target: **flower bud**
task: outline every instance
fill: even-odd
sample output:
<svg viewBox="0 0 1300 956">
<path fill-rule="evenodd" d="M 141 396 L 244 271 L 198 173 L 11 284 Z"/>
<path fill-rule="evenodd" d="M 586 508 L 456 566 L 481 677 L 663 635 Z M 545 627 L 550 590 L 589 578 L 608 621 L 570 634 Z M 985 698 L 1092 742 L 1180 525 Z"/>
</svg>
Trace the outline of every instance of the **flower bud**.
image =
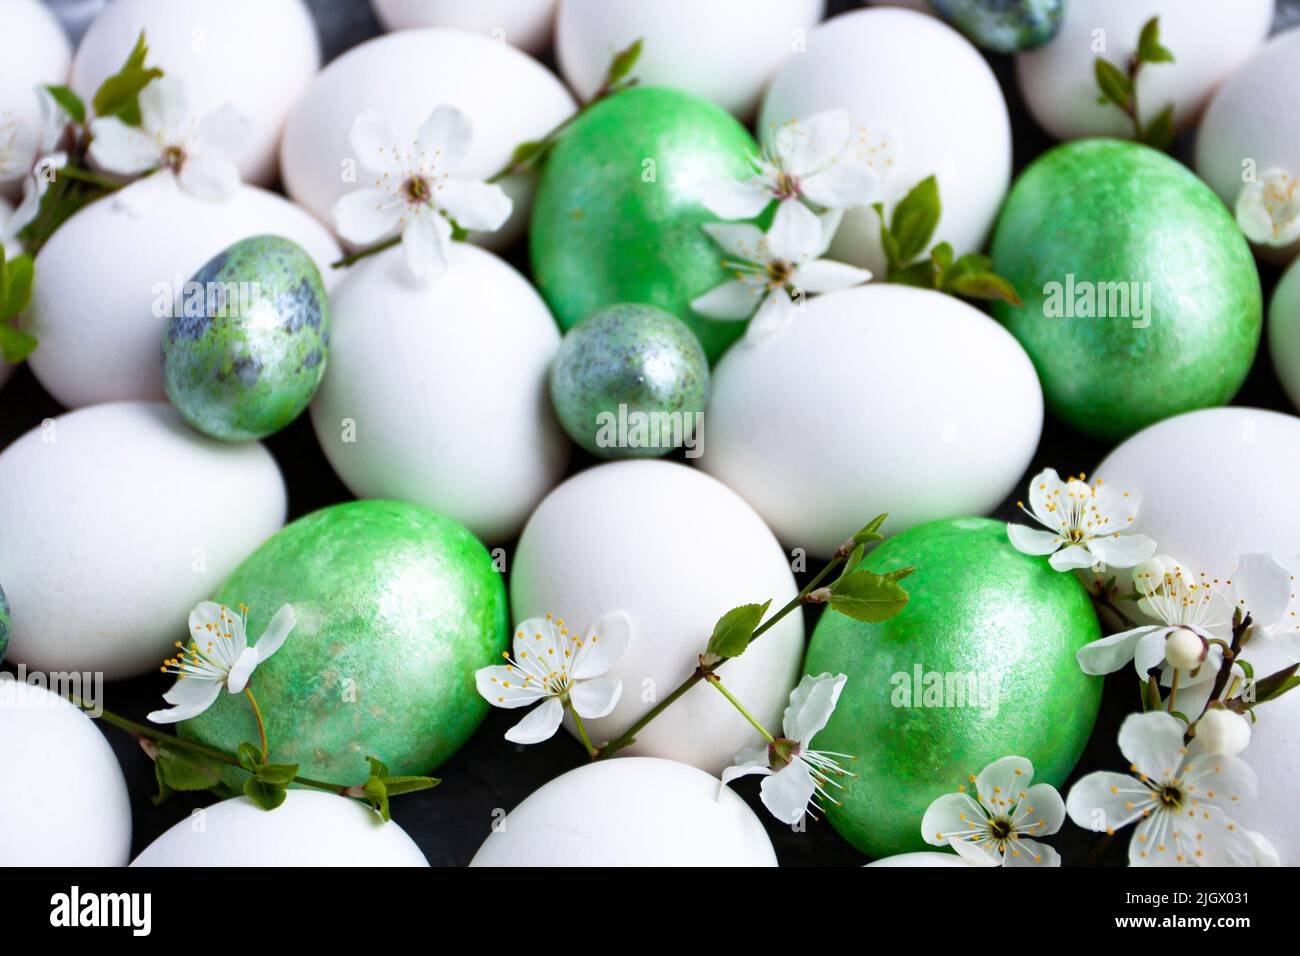
<svg viewBox="0 0 1300 956">
<path fill-rule="evenodd" d="M 1192 671 L 1199 667 L 1203 661 L 1206 651 L 1205 641 L 1193 631 L 1187 628 L 1177 628 L 1166 637 L 1165 658 L 1172 667 L 1182 671 Z"/>
<path fill-rule="evenodd" d="M 1208 753 L 1235 756 L 1243 751 L 1249 743 L 1251 736 L 1251 729 L 1248 719 L 1223 707 L 1212 707 L 1197 721 L 1195 738 Z"/>
</svg>

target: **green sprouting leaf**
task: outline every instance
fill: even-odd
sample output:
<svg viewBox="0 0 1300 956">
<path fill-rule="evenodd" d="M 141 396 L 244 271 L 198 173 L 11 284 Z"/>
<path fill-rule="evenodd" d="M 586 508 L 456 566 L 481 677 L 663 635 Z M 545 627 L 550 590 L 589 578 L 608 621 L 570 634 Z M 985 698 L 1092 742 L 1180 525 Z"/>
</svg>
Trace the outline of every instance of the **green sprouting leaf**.
<svg viewBox="0 0 1300 956">
<path fill-rule="evenodd" d="M 71 88 L 65 85 L 45 85 L 45 89 L 55 101 L 78 126 L 84 125 L 86 121 L 86 111 L 84 102 Z"/>
<path fill-rule="evenodd" d="M 237 749 L 237 758 L 241 767 L 251 773 L 256 773 L 258 768 L 263 762 L 263 754 L 257 745 L 247 742 L 242 742 Z"/>
<path fill-rule="evenodd" d="M 887 260 L 888 269 L 891 273 L 903 265 L 899 255 L 898 245 L 890 231 L 882 203 L 876 203 L 871 206 L 876 212 L 880 220 L 880 241 Z"/>
<path fill-rule="evenodd" d="M 936 244 L 930 251 L 930 259 L 934 266 L 933 275 L 933 288 L 940 289 L 944 288 L 946 276 L 954 263 L 954 249 L 947 241 Z"/>
<path fill-rule="evenodd" d="M 1106 59 L 1098 57 L 1095 61 L 1094 69 L 1096 82 L 1101 92 L 1100 103 L 1110 102 L 1123 109 L 1127 109 L 1132 90 L 1132 83 L 1129 77 L 1117 67 Z"/>
<path fill-rule="evenodd" d="M 148 51 L 145 34 L 142 30 L 131 53 L 119 71 L 105 79 L 92 98 L 92 105 L 96 115 L 102 117 L 116 116 L 129 126 L 138 126 L 141 121 L 138 99 L 140 91 L 155 79 L 163 75 L 161 69 L 145 67 Z"/>
<path fill-rule="evenodd" d="M 10 325 L 0 324 L 0 355 L 5 363 L 15 364 L 25 360 L 38 345 L 38 340 L 25 332 Z"/>
<path fill-rule="evenodd" d="M 383 779 L 372 774 L 367 780 L 363 788 L 365 798 L 374 810 L 379 813 L 383 820 L 387 822 L 391 820 L 387 787 Z"/>
<path fill-rule="evenodd" d="M 931 175 L 916 185 L 893 210 L 889 229 L 897 245 L 899 263 L 909 264 L 926 249 L 938 223 L 941 212 L 938 183 L 936 177 Z"/>
<path fill-rule="evenodd" d="M 883 540 L 884 536 L 880 533 L 880 529 L 888 517 L 888 513 L 881 513 L 874 518 L 865 526 L 852 536 L 856 544 Z"/>
<path fill-rule="evenodd" d="M 1142 702 L 1144 711 L 1156 711 L 1161 709 L 1162 705 L 1161 694 L 1158 679 L 1153 675 L 1149 675 L 1147 681 L 1143 686 Z"/>
<path fill-rule="evenodd" d="M 378 758 L 371 756 L 367 756 L 367 760 L 369 764 L 370 775 L 382 778 L 389 776 L 389 769 L 385 763 Z"/>
<path fill-rule="evenodd" d="M 1174 62 L 1174 54 L 1160 43 L 1159 22 L 1160 17 L 1156 16 L 1147 21 L 1142 28 L 1139 38 L 1137 53 L 1137 58 L 1140 63 L 1157 63 Z"/>
<path fill-rule="evenodd" d="M 831 588 L 830 607 L 859 621 L 878 623 L 896 616 L 905 606 L 908 600 L 908 594 L 897 581 L 871 571 L 859 570 L 839 581 Z"/>
<path fill-rule="evenodd" d="M 258 766 L 255 771 L 256 778 L 261 782 L 276 785 L 287 785 L 292 782 L 298 771 L 298 764 L 280 764 L 266 763 Z"/>
<path fill-rule="evenodd" d="M 545 157 L 553 145 L 553 141 L 548 139 L 526 141 L 517 145 L 513 151 L 510 164 L 513 170 L 520 171 L 537 166 Z"/>
<path fill-rule="evenodd" d="M 897 581 L 901 581 L 909 576 L 917 570 L 916 566 L 907 566 L 902 568 L 896 569 L 886 572 L 884 576 L 890 580 Z"/>
<path fill-rule="evenodd" d="M 770 599 L 762 604 L 747 604 L 729 610 L 717 621 L 707 648 L 707 652 L 722 658 L 731 658 L 740 656 L 747 647 L 755 629 L 757 628 L 771 603 Z"/>
<path fill-rule="evenodd" d="M 937 271 L 933 261 L 929 259 L 921 259 L 909 265 L 890 273 L 887 280 L 892 283 L 927 289 L 932 289 L 936 287 Z"/>
<path fill-rule="evenodd" d="M 284 803 L 286 796 L 286 788 L 282 785 L 274 784 L 259 780 L 255 777 L 250 777 L 243 783 L 243 793 L 256 804 L 265 810 L 274 810 Z"/>
<path fill-rule="evenodd" d="M 438 778 L 406 775 L 408 776 L 392 776 L 383 778 L 387 792 L 390 797 L 426 790 L 438 786 L 442 781 Z"/>
<path fill-rule="evenodd" d="M 639 38 L 626 48 L 615 55 L 611 62 L 605 78 L 605 89 L 611 89 L 630 74 L 640 57 L 643 45 L 643 40 Z"/>
<path fill-rule="evenodd" d="M 948 291 L 964 297 L 985 300 L 1000 300 L 1017 307 L 1023 304 L 1015 289 L 1008 280 L 991 272 L 975 272 L 954 277 L 948 284 Z"/>
<path fill-rule="evenodd" d="M 7 262 L 0 261 L 0 268 L 3 272 L 3 278 L 0 278 L 0 320 L 7 320 L 15 318 L 20 315 L 30 302 L 34 277 L 34 261 L 30 255 L 20 255 Z"/>
<path fill-rule="evenodd" d="M 844 578 L 854 571 L 863 558 L 865 553 L 865 543 L 859 543 L 853 549 L 846 560 L 842 569 L 837 578 L 837 581 Z"/>
<path fill-rule="evenodd" d="M 1297 663 L 1258 680 L 1254 686 L 1256 705 L 1278 698 L 1300 684 L 1300 679 L 1295 676 L 1300 663 Z"/>
<path fill-rule="evenodd" d="M 156 742 L 155 775 L 160 790 L 152 800 L 157 806 L 174 791 L 182 792 L 210 790 L 221 783 L 221 764 L 215 760 L 180 747 L 172 746 L 161 740 Z"/>
<path fill-rule="evenodd" d="M 1143 142 L 1152 147 L 1163 151 L 1167 150 L 1172 143 L 1175 135 L 1174 120 L 1174 108 L 1171 102 L 1141 130 Z"/>
</svg>

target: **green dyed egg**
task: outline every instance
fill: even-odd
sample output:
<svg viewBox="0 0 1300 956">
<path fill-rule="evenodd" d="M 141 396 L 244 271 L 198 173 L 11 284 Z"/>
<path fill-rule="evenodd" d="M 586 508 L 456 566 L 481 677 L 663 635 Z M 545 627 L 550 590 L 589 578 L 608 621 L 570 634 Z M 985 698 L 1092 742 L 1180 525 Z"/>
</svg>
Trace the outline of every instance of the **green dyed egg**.
<svg viewBox="0 0 1300 956">
<path fill-rule="evenodd" d="M 692 449 L 709 392 L 709 366 L 699 341 L 683 323 L 661 309 L 641 304 L 619 304 L 600 309 L 577 324 L 566 334 L 550 371 L 550 389 L 557 417 L 570 437 L 589 452 L 604 458 L 659 457 L 681 443 Z"/>
<path fill-rule="evenodd" d="M 1216 195 L 1180 163 L 1148 147 L 1118 140 L 1094 139 L 1067 143 L 1041 156 L 1017 179 L 997 223 L 992 252 L 996 271 L 1011 281 L 1024 303 L 1018 308 L 997 301 L 993 311 L 1023 345 L 1037 368 L 1049 408 L 1059 419 L 1094 437 L 1117 441 L 1165 417 L 1230 402 L 1249 372 L 1261 334 L 1262 296 L 1255 262 L 1238 226 Z"/>
<path fill-rule="evenodd" d="M 962 518 L 923 523 L 881 544 L 861 565 L 878 573 L 912 565 L 918 569 L 905 580 L 911 601 L 896 618 L 881 624 L 866 624 L 829 610 L 822 614 L 811 640 L 804 667 L 808 674 L 843 673 L 849 677 L 830 723 L 812 740 L 814 749 L 855 755 L 838 807 L 828 806 L 829 821 L 856 849 L 875 857 L 927 848 L 919 827 L 928 804 L 1002 756 L 1023 755 L 1035 765 L 1035 781 L 1059 786 L 1070 773 L 1088 740 L 1100 703 L 1102 680 L 1083 674 L 1074 657 L 1079 648 L 1102 635 L 1087 592 L 1072 574 L 1053 571 L 1045 558 L 1024 555 L 1009 544 L 1004 523 L 982 518 Z"/>
<path fill-rule="evenodd" d="M 719 219 L 698 203 L 701 186 L 718 177 L 741 179 L 754 175 L 748 157 L 758 149 L 747 131 L 723 108 L 685 92 L 654 87 L 629 89 L 597 104 L 574 123 L 548 156 L 535 198 L 530 237 L 530 252 L 535 280 L 565 330 L 598 308 L 627 301 L 654 305 L 682 319 L 699 338 L 711 362 L 745 331 L 746 322 L 712 322 L 692 312 L 689 302 L 732 277 L 721 266 L 720 251 L 700 226 Z"/>
<path fill-rule="evenodd" d="M 164 385 L 168 398 L 194 428 L 214 438 L 231 441 L 257 440 L 288 425 L 307 407 L 324 374 L 329 336 L 329 302 L 318 271 L 310 256 L 294 242 L 277 236 L 257 236 L 237 242 L 208 261 L 185 286 L 162 333 L 162 365 Z"/>
<path fill-rule="evenodd" d="M 11 611 L 4 590 L 0 587 L 0 663 L 3 663 L 9 640 L 9 636 L 12 624 Z"/>
<path fill-rule="evenodd" d="M 996 53 L 1011 53 L 1041 45 L 1051 40 L 1059 28 L 1065 11 L 1065 0 L 930 0 L 930 5 L 944 18 L 982 48 Z"/>
<path fill-rule="evenodd" d="M 292 604 L 298 622 L 278 652 L 255 670 L 250 685 L 265 716 L 272 761 L 300 764 L 303 776 L 348 784 L 365 782 L 368 754 L 382 759 L 395 774 L 427 774 L 453 754 L 472 734 L 489 708 L 475 689 L 475 670 L 498 661 L 507 643 L 509 625 L 504 584 L 485 548 L 462 526 L 420 506 L 372 499 L 335 505 L 303 517 L 274 535 L 237 568 L 214 598 L 227 606 L 249 605 L 248 636 L 253 646 L 280 605 Z M 240 742 L 259 740 L 256 723 L 244 696 L 223 694 L 211 709 L 179 726 L 182 735 L 233 752 Z"/>
</svg>

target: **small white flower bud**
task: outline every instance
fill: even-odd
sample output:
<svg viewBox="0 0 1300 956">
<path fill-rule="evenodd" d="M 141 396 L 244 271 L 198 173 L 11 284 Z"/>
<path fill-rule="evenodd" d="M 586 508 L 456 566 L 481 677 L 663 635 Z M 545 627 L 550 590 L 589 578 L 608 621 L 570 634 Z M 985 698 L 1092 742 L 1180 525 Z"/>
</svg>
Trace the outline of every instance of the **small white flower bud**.
<svg viewBox="0 0 1300 956">
<path fill-rule="evenodd" d="M 1169 567 L 1164 556 L 1157 555 L 1135 565 L 1131 570 L 1132 581 L 1136 589 L 1141 593 L 1145 590 L 1153 590 L 1162 580 Z M 1147 588 L 1143 588 L 1144 582 L 1150 582 Z"/>
<path fill-rule="evenodd" d="M 1251 728 L 1248 719 L 1223 707 L 1212 707 L 1197 721 L 1195 738 L 1207 752 L 1221 755 L 1236 756 L 1246 748 L 1251 738 Z"/>
<path fill-rule="evenodd" d="M 1173 667 L 1182 671 L 1192 671 L 1199 667 L 1203 660 L 1206 647 L 1204 641 L 1199 635 L 1187 628 L 1178 628 L 1168 635 L 1166 643 L 1165 656 L 1168 663 Z"/>
</svg>

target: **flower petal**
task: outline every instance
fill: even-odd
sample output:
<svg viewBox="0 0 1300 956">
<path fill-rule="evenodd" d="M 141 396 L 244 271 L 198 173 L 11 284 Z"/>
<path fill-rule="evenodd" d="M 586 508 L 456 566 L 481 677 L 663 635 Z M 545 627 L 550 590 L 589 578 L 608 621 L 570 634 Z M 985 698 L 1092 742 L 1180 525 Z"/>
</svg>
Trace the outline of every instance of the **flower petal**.
<svg viewBox="0 0 1300 956">
<path fill-rule="evenodd" d="M 436 201 L 463 229 L 484 232 L 492 232 L 500 228 L 510 216 L 514 203 L 499 185 L 480 182 L 446 179 L 437 186 Z"/>
<path fill-rule="evenodd" d="M 1064 543 L 1061 537 L 1049 531 L 1036 529 L 1020 524 L 1008 523 L 1007 527 L 1008 537 L 1015 548 L 1022 553 L 1038 556 L 1042 556 L 1052 554 Z"/>
<path fill-rule="evenodd" d="M 238 170 L 233 162 L 219 154 L 198 153 L 187 156 L 177 176 L 178 183 L 183 190 L 193 196 L 208 201 L 223 201 L 236 193 L 241 183 Z"/>
<path fill-rule="evenodd" d="M 407 204 L 391 194 L 375 189 L 361 189 L 346 194 L 337 201 L 331 212 L 339 235 L 350 243 L 364 244 L 375 242 L 392 234 L 399 224 Z"/>
<path fill-rule="evenodd" d="M 220 694 L 221 685 L 211 681 L 203 681 L 192 678 L 184 678 L 180 683 L 193 683 L 197 685 L 196 692 L 174 707 L 149 713 L 147 719 L 155 723 L 176 723 L 190 719 L 204 712 L 213 704 Z"/>
<path fill-rule="evenodd" d="M 953 840 L 950 845 L 959 856 L 972 865 L 983 867 L 995 867 L 1003 865 L 1004 860 L 1002 854 L 998 852 L 996 845 L 989 840 Z"/>
<path fill-rule="evenodd" d="M 140 91 L 138 99 L 140 109 L 142 130 L 153 134 L 171 132 L 181 129 L 190 121 L 189 109 L 184 82 L 173 76 L 166 75 L 153 79 Z"/>
<path fill-rule="evenodd" d="M 790 284 L 799 289 L 816 294 L 831 292 L 849 288 L 868 282 L 873 277 L 870 271 L 843 263 L 825 259 L 818 259 L 801 264 L 791 276 Z"/>
<path fill-rule="evenodd" d="M 1056 850 L 1049 845 L 1030 839 L 1016 839 L 1011 841 L 1004 857 L 1004 865 L 1008 867 L 1059 867 L 1061 863 L 1060 857 Z"/>
<path fill-rule="evenodd" d="M 808 176 L 832 164 L 843 154 L 849 143 L 851 130 L 849 116 L 844 109 L 834 109 L 819 113 L 805 119 L 788 122 L 777 129 L 772 149 L 785 171 L 796 177 Z"/>
<path fill-rule="evenodd" d="M 770 228 L 766 235 L 766 247 L 772 259 L 787 263 L 798 264 L 816 258 L 825 247 L 822 243 L 823 235 L 823 224 L 821 219 L 798 200 L 787 200 L 780 203 Z"/>
<path fill-rule="evenodd" d="M 1143 626 L 1114 634 L 1090 643 L 1076 652 L 1076 658 L 1084 673 L 1095 676 L 1111 673 L 1119 669 L 1134 659 L 1138 643 L 1147 635 L 1164 629 L 1154 626 Z"/>
<path fill-rule="evenodd" d="M 297 623 L 296 614 L 292 606 L 286 603 L 279 608 L 255 645 L 261 661 L 265 661 L 280 648 Z"/>
<path fill-rule="evenodd" d="M 691 301 L 691 308 L 700 315 L 709 319 L 725 321 L 734 321 L 748 319 L 753 315 L 766 291 L 766 287 L 758 283 L 742 281 L 737 279 L 726 282 Z"/>
<path fill-rule="evenodd" d="M 1089 540 L 1087 547 L 1095 559 L 1112 568 L 1131 568 L 1150 558 L 1154 553 L 1157 546 L 1155 540 L 1140 534 L 1114 535 L 1105 537 L 1096 537 Z"/>
<path fill-rule="evenodd" d="M 1055 499 L 1064 493 L 1065 485 L 1054 468 L 1047 468 L 1038 474 L 1031 480 L 1029 488 L 1029 511 L 1050 530 L 1059 530 L 1062 526 L 1062 521 L 1057 515 Z"/>
<path fill-rule="evenodd" d="M 1018 802 L 1027 790 L 1033 778 L 1033 765 L 1027 758 L 1012 755 L 1001 758 L 988 765 L 979 773 L 974 782 L 977 800 L 992 814 L 998 816 L 1009 816 L 1012 806 Z"/>
<path fill-rule="evenodd" d="M 1039 837 L 1051 835 L 1058 832 L 1065 819 L 1066 814 L 1064 802 L 1055 787 L 1045 783 L 1039 783 L 1029 787 L 1017 804 L 1012 820 L 1017 832 Z"/>
<path fill-rule="evenodd" d="M 563 707 L 558 698 L 550 697 L 530 712 L 517 724 L 505 733 L 504 738 L 512 742 L 522 744 L 535 744 L 552 737 L 561 724 L 564 712 Z"/>
<path fill-rule="evenodd" d="M 789 695 L 789 702 L 783 716 L 783 727 L 785 736 L 797 742 L 805 749 L 812 743 L 813 737 L 825 727 L 833 712 L 848 678 L 845 674 L 824 673 L 817 676 L 805 675 Z"/>
<path fill-rule="evenodd" d="M 926 810 L 921 825 L 922 838 L 930 845 L 940 846 L 950 843 L 955 847 L 957 843 L 966 842 L 968 837 L 985 831 L 986 816 L 980 806 L 968 793 L 946 793 L 933 801 Z"/>
<path fill-rule="evenodd" d="M 455 167 L 464 157 L 468 151 L 473 138 L 472 122 L 467 114 L 448 104 L 439 104 L 417 131 L 417 151 L 421 150 L 427 153 L 437 153 L 436 164 L 440 170 L 447 171 Z"/>
<path fill-rule="evenodd" d="M 821 207 L 829 209 L 848 209 L 873 203 L 880 198 L 882 185 L 880 175 L 871 165 L 851 158 L 845 157 L 818 173 L 802 179 L 800 185 L 803 195 Z"/>
<path fill-rule="evenodd" d="M 1145 682 L 1150 671 L 1164 663 L 1166 655 L 1166 646 L 1169 636 L 1175 629 L 1168 627 L 1158 627 L 1139 639 L 1134 649 L 1133 660 L 1139 679 Z"/>
<path fill-rule="evenodd" d="M 634 628 L 631 617 L 620 610 L 606 614 L 594 624 L 584 639 L 571 666 L 571 677 L 580 680 L 585 680 L 605 674 L 619 662 L 625 654 L 632 640 Z"/>
<path fill-rule="evenodd" d="M 1049 562 L 1053 569 L 1063 572 L 1092 567 L 1097 563 L 1097 559 L 1087 548 L 1080 545 L 1070 545 L 1055 553 L 1049 558 Z"/>
<path fill-rule="evenodd" d="M 247 685 L 249 679 L 256 668 L 260 663 L 260 656 L 256 648 L 248 647 L 243 650 L 235 660 L 226 682 L 228 693 L 235 694 L 241 693 Z"/>
<path fill-rule="evenodd" d="M 1151 791 L 1130 775 L 1101 771 L 1088 774 L 1073 785 L 1066 799 L 1066 812 L 1070 819 L 1079 827 L 1096 832 L 1114 832 L 1141 816 L 1144 810 L 1151 806 Z"/>
<path fill-rule="evenodd" d="M 191 637 L 197 641 L 201 640 L 205 641 L 211 639 L 216 632 L 224 629 L 225 611 L 222 605 L 209 601 L 203 601 L 194 607 L 188 617 L 188 626 Z"/>
<path fill-rule="evenodd" d="M 387 116 L 375 110 L 366 110 L 355 117 L 349 132 L 349 143 L 358 164 L 371 172 L 399 176 L 405 171 L 401 158 L 398 137 Z"/>
<path fill-rule="evenodd" d="M 238 155 L 245 146 L 252 127 L 250 121 L 230 104 L 226 104 L 204 116 L 196 128 L 191 141 L 191 148 L 198 152 L 208 153 L 213 152 L 229 157 Z"/>
<path fill-rule="evenodd" d="M 774 198 L 759 177 L 740 181 L 728 178 L 719 178 L 707 181 L 700 187 L 699 201 L 708 211 L 724 220 L 740 220 L 754 218 L 763 212 Z"/>
<path fill-rule="evenodd" d="M 756 346 L 775 337 L 788 326 L 793 319 L 797 308 L 786 291 L 781 288 L 768 293 L 751 320 L 745 336 L 745 343 L 750 346 Z"/>
<path fill-rule="evenodd" d="M 216 694 L 220 691 L 221 682 L 197 676 L 188 675 L 177 679 L 171 688 L 162 697 L 167 703 L 184 706 L 195 702 L 215 699 Z"/>
<path fill-rule="evenodd" d="M 1227 807 L 1239 806 L 1241 801 L 1254 799 L 1258 791 L 1257 777 L 1253 769 L 1239 758 L 1221 754 L 1201 753 L 1189 760 L 1182 774 L 1182 778 L 1186 792 L 1202 802 L 1211 802 Z"/>
<path fill-rule="evenodd" d="M 1244 612 L 1249 611 L 1255 624 L 1265 629 L 1272 628 L 1286 619 L 1293 596 L 1294 583 L 1288 569 L 1281 564 L 1270 554 L 1250 554 L 1240 557 L 1232 578 L 1238 605 Z"/>
<path fill-rule="evenodd" d="M 721 777 L 721 781 L 724 786 L 736 779 L 749 775 L 760 775 L 767 776 L 773 773 L 766 761 L 766 756 L 762 763 L 752 762 L 739 763 L 728 767 L 723 770 Z"/>
<path fill-rule="evenodd" d="M 807 766 L 797 758 L 778 771 L 764 778 L 760 788 L 761 802 L 782 823 L 792 825 L 801 820 L 816 791 L 815 782 Z"/>
<path fill-rule="evenodd" d="M 602 677 L 580 681 L 573 685 L 569 693 L 569 699 L 576 713 L 582 718 L 595 719 L 608 715 L 616 706 L 621 696 L 622 688 L 622 679 Z"/>
<path fill-rule="evenodd" d="M 757 227 L 749 223 L 707 223 L 700 228 L 728 255 L 744 261 L 759 264 L 766 263 L 770 257 L 766 235 Z"/>
<path fill-rule="evenodd" d="M 162 158 L 162 151 L 159 143 L 136 128 L 129 127 L 116 117 L 94 119 L 90 125 L 92 139 L 89 149 L 89 158 L 102 170 L 123 175 L 137 175 L 160 165 Z"/>
<path fill-rule="evenodd" d="M 1158 781 L 1170 781 L 1177 775 L 1185 754 L 1183 723 L 1168 713 L 1155 711 L 1147 713 L 1131 714 L 1123 721 L 1118 737 L 1119 750 L 1140 772 Z"/>
<path fill-rule="evenodd" d="M 478 669 L 475 674 L 476 687 L 481 696 L 494 706 L 506 709 L 513 709 L 530 705 L 543 698 L 551 696 L 541 684 L 531 681 L 526 683 L 518 669 L 505 665 L 495 665 Z"/>
<path fill-rule="evenodd" d="M 440 275 L 445 272 L 449 261 L 452 228 L 444 217 L 426 208 L 420 210 L 407 221 L 402 233 L 402 246 L 408 267 L 412 274 L 418 277 L 430 277 Z"/>
</svg>

